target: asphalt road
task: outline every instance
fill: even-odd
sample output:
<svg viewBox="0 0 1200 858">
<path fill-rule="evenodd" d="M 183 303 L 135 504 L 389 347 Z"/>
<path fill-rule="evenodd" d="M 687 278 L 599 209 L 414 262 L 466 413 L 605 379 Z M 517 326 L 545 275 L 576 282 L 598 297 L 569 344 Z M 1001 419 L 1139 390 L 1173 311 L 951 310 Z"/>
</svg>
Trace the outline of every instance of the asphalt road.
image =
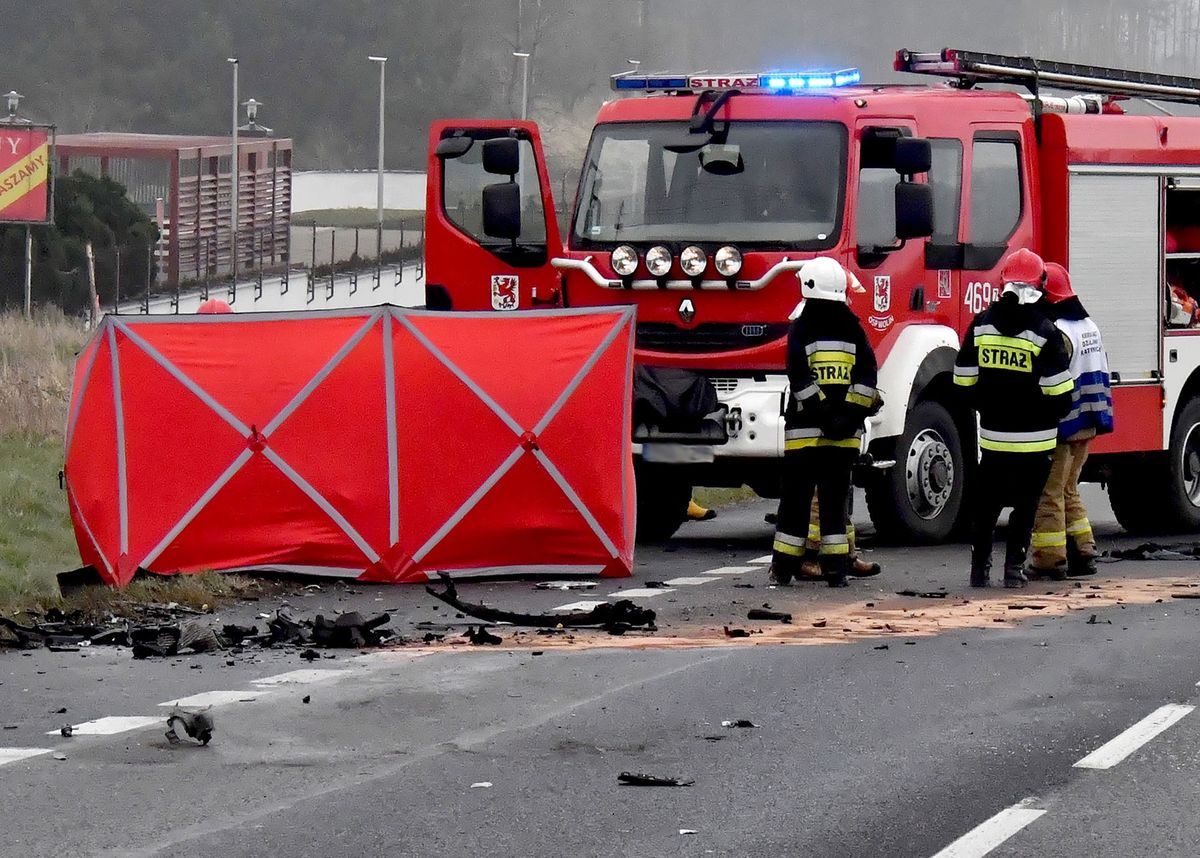
<svg viewBox="0 0 1200 858">
<path fill-rule="evenodd" d="M 330 585 L 291 599 L 294 613 L 388 609 L 398 632 L 414 640 L 433 622 L 446 640 L 305 663 L 291 650 L 136 662 L 117 650 L 0 655 L 0 855 L 7 856 L 692 856 L 1195 856 L 1200 829 L 1194 810 L 1200 781 L 1200 717 L 1193 713 L 1200 679 L 1200 602 L 1181 598 L 1200 577 L 1194 561 L 1125 562 L 1103 567 L 1097 581 L 1039 585 L 1022 594 L 968 591 L 963 546 L 876 550 L 886 574 L 837 592 L 815 585 L 768 589 L 761 560 L 771 541 L 758 503 L 686 527 L 674 544 L 640 554 L 635 579 L 601 583 L 591 591 L 541 591 L 526 582 L 461 585 L 462 597 L 501 606 L 544 611 L 661 581 L 668 585 L 634 597 L 660 612 L 654 635 L 543 637 L 497 626 L 501 647 L 471 648 L 458 635 L 466 622 L 418 589 Z M 210 747 L 171 746 L 163 736 L 165 713 L 174 701 L 213 706 L 217 729 Z M 623 770 L 695 780 L 683 788 L 620 786 Z M 796 615 L 791 625 L 747 621 L 746 611 L 765 604 Z M 269 605 L 251 602 L 221 610 L 221 622 L 252 620 Z M 1098 503 L 1092 506 L 1104 544 L 1126 544 Z M 900 597 L 897 590 L 945 591 L 943 598 Z M 728 719 L 750 719 L 757 728 L 722 728 Z M 726 638 L 724 627 L 747 629 L 749 638 Z M 78 727 L 71 739 L 57 734 L 64 722 Z"/>
</svg>

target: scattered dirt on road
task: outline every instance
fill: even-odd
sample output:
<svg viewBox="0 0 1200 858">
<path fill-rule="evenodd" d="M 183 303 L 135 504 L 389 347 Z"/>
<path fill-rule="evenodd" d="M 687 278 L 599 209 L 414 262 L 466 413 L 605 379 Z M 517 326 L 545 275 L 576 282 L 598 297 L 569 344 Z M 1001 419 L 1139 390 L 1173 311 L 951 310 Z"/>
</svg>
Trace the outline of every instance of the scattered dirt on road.
<svg viewBox="0 0 1200 858">
<path fill-rule="evenodd" d="M 569 634 L 545 635 L 529 630 L 498 626 L 492 628 L 505 639 L 500 649 L 585 649 L 604 648 L 651 649 L 778 644 L 822 645 L 891 637 L 920 638 L 968 628 L 1014 628 L 1031 621 L 1079 612 L 1084 623 L 1099 609 L 1171 601 L 1180 594 L 1200 594 L 1200 586 L 1194 578 L 1163 578 L 1146 581 L 1102 578 L 1062 582 L 1032 582 L 1028 589 L 1015 591 L 998 588 L 949 594 L 945 599 L 931 600 L 898 596 L 844 605 L 815 606 L 798 600 L 789 602 L 787 590 L 773 591 L 772 606 L 793 613 L 793 624 L 751 624 L 748 637 L 730 638 L 724 630 L 726 620 L 719 615 L 710 623 L 661 627 L 657 633 L 629 632 L 619 638 L 589 630 L 571 630 Z M 429 648 L 445 652 L 470 647 L 465 638 L 450 638 Z M 731 605 L 728 620 L 739 618 L 739 608 Z"/>
</svg>

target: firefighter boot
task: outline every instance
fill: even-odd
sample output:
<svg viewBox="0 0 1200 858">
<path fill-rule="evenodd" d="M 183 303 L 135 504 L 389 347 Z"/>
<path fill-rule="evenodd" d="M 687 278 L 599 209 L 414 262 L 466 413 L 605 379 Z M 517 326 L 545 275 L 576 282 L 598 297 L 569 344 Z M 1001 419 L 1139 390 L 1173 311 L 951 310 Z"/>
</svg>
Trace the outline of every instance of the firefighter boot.
<svg viewBox="0 0 1200 858">
<path fill-rule="evenodd" d="M 792 581 L 792 577 L 791 573 L 783 571 L 772 565 L 768 570 L 768 585 L 783 586 L 790 586 Z"/>
<path fill-rule="evenodd" d="M 972 550 L 970 574 L 970 587 L 985 588 L 990 586 L 990 574 L 992 563 L 989 544 L 987 555 L 980 551 Z"/>
<path fill-rule="evenodd" d="M 879 563 L 866 561 L 861 556 L 856 554 L 851 558 L 848 573 L 849 577 L 861 578 L 872 577 L 881 573 L 881 567 Z"/>
<path fill-rule="evenodd" d="M 1093 575 L 1097 573 L 1097 556 L 1094 552 L 1084 553 L 1080 552 L 1073 539 L 1068 539 L 1067 551 L 1068 555 L 1066 570 L 1066 577 L 1083 577 Z"/>
<path fill-rule="evenodd" d="M 821 566 L 824 578 L 830 588 L 848 587 L 847 573 L 848 557 L 844 555 L 822 555 L 821 560 Z"/>
<path fill-rule="evenodd" d="M 823 580 L 823 576 L 817 552 L 811 551 L 806 551 L 799 573 L 796 577 L 800 580 L 809 580 L 818 581 Z"/>
<path fill-rule="evenodd" d="M 1026 554 L 1025 548 L 1015 549 L 1010 547 L 1006 553 L 1004 569 L 1004 587 L 1012 589 L 1024 588 L 1029 580 L 1024 573 Z"/>
</svg>

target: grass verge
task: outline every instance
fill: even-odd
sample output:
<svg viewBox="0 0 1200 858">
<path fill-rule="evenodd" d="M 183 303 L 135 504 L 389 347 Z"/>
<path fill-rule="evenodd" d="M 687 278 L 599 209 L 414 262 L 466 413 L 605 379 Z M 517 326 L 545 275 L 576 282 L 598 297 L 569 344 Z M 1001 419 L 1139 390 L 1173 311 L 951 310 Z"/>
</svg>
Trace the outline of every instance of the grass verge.
<svg viewBox="0 0 1200 858">
<path fill-rule="evenodd" d="M 700 505 L 707 508 L 718 509 L 750 501 L 755 499 L 759 496 L 747 486 L 735 488 L 718 488 L 698 487 L 694 488 L 693 497 Z"/>
</svg>

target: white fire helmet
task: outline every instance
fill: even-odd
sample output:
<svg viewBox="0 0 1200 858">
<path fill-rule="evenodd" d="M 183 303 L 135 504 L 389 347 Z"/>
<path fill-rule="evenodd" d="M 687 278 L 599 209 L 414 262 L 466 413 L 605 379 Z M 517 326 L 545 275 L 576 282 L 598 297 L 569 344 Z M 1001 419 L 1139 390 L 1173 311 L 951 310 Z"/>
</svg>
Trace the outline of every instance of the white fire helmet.
<svg viewBox="0 0 1200 858">
<path fill-rule="evenodd" d="M 802 300 L 788 317 L 792 320 L 798 318 L 802 312 L 806 300 L 811 299 L 836 301 L 848 304 L 847 290 L 861 293 L 865 291 L 854 274 L 846 269 L 834 259 L 827 257 L 818 257 L 807 262 L 798 270 L 796 275 L 800 284 Z"/>
</svg>

